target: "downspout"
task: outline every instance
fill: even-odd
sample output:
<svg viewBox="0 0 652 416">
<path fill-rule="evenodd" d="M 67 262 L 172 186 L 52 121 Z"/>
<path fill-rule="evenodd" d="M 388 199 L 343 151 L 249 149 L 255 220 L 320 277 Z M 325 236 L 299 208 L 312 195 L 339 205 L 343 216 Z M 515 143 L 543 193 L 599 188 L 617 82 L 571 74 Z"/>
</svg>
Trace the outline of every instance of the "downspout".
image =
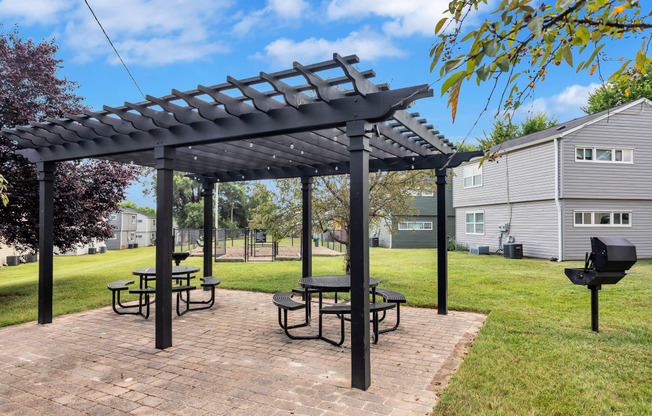
<svg viewBox="0 0 652 416">
<path fill-rule="evenodd" d="M 555 203 L 557 210 L 558 222 L 557 227 L 558 225 L 558 262 L 562 262 L 563 250 L 562 244 L 563 244 L 562 234 L 563 218 L 561 205 L 560 200 L 560 174 L 559 157 L 560 159 L 559 150 L 559 142 L 558 144 L 559 137 L 555 137 L 553 140 L 554 144 L 554 157 L 555 177 L 554 181 L 555 191 Z"/>
</svg>

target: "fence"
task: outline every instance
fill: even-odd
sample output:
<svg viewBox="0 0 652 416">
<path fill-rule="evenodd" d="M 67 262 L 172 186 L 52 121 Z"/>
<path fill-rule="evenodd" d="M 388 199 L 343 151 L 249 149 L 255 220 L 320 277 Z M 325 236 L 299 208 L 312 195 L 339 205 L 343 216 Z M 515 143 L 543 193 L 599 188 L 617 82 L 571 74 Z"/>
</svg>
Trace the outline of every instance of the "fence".
<svg viewBox="0 0 652 416">
<path fill-rule="evenodd" d="M 243 252 L 246 243 L 251 244 L 250 236 L 247 235 L 247 232 L 251 233 L 255 230 L 241 228 L 235 229 L 213 229 L 214 255 L 216 259 L 227 254 L 227 247 L 240 247 Z M 190 251 L 203 245 L 203 229 L 174 229 L 174 251 Z M 314 235 L 317 239 L 317 245 L 323 247 L 342 253 L 346 250 L 345 246 L 332 238 L 328 232 Z M 297 231 L 279 241 L 274 242 L 277 246 L 284 247 L 301 247 L 301 232 Z M 345 237 L 345 233 L 342 229 L 333 231 L 338 239 Z M 312 240 L 314 245 L 314 238 Z"/>
<path fill-rule="evenodd" d="M 174 251 L 190 251 L 200 246 L 201 241 L 203 238 L 203 230 L 199 229 L 174 229 Z"/>
</svg>

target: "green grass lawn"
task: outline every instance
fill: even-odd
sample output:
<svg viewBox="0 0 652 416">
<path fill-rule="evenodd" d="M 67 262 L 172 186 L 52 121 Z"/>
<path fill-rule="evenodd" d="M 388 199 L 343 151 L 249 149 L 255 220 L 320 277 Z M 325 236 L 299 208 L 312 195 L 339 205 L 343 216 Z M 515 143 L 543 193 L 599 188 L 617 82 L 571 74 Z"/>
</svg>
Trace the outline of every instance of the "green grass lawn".
<svg viewBox="0 0 652 416">
<path fill-rule="evenodd" d="M 489 316 L 472 349 L 444 392 L 433 414 L 442 415 L 514 414 L 571 415 L 643 415 L 652 414 L 652 261 L 639 261 L 632 270 L 635 274 L 628 276 L 615 286 L 605 286 L 600 293 L 600 334 L 590 331 L 589 291 L 584 287 L 572 285 L 563 274 L 564 267 L 577 267 L 579 263 L 553 263 L 542 260 L 508 260 L 498 256 L 471 256 L 466 253 L 450 252 L 449 309 L 484 312 Z M 54 314 L 63 314 L 111 304 L 106 284 L 114 280 L 129 278 L 131 269 L 154 265 L 154 248 L 141 248 L 91 256 L 55 258 Z M 411 306 L 432 307 L 436 306 L 436 250 L 371 249 L 371 275 L 381 278 L 383 287 L 405 292 Z M 214 266 L 215 274 L 222 279 L 222 288 L 270 292 L 287 291 L 295 286 L 300 273 L 300 262 L 276 262 L 272 263 L 219 263 Z M 0 269 L 0 327 L 36 319 L 37 289 L 37 264 Z M 343 258 L 313 258 L 315 274 L 341 274 L 343 269 Z M 201 266 L 202 258 L 190 258 L 183 264 Z"/>
</svg>

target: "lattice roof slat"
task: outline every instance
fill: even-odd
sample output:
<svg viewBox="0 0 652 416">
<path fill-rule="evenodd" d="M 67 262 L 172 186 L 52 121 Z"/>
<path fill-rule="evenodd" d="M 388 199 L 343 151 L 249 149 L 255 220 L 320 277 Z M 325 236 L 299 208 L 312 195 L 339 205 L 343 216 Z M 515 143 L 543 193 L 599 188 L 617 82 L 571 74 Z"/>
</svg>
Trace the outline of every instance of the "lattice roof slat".
<svg viewBox="0 0 652 416">
<path fill-rule="evenodd" d="M 359 59 L 355 56 L 342 57 L 334 53 L 332 60 L 306 65 L 294 63 L 293 68 L 243 79 L 228 77 L 224 83 L 186 91 L 172 90 L 171 94 L 160 97 L 146 96 L 146 101 L 114 107 L 105 105 L 101 111 L 70 115 L 1 131 L 4 136 L 16 141 L 22 154 L 33 162 L 70 160 L 91 157 L 155 166 L 154 149 L 162 146 L 177 147 L 174 167 L 198 176 L 232 180 L 258 176 L 268 176 L 275 172 L 286 178 L 293 173 L 320 172 L 342 173 L 349 161 L 349 139 L 346 133 L 346 123 L 364 119 L 377 127 L 370 132 L 370 164 L 380 169 L 412 168 L 411 160 L 424 160 L 437 153 L 449 154 L 455 148 L 418 113 L 409 113 L 406 109 L 413 101 L 433 95 L 426 84 L 392 90 L 385 84 L 373 84 L 370 79 L 376 75 L 372 70 L 360 71 L 353 66 Z"/>
</svg>

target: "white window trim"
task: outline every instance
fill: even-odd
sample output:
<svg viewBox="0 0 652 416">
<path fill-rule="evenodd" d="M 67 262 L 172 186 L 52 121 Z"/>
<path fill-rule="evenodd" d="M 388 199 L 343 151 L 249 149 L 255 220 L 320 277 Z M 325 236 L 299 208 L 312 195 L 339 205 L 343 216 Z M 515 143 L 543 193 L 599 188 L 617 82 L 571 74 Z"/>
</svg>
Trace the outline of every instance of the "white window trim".
<svg viewBox="0 0 652 416">
<path fill-rule="evenodd" d="M 483 168 L 479 164 L 476 164 L 472 165 L 467 165 L 462 167 L 462 178 L 463 188 L 466 189 L 474 188 L 478 187 L 482 187 L 484 182 Z M 465 182 L 466 176 L 464 176 L 464 168 L 468 168 L 466 167 L 476 168 L 480 173 L 480 184 L 478 185 L 474 185 L 466 186 Z M 472 178 L 476 175 L 472 175 L 470 177 Z"/>
<path fill-rule="evenodd" d="M 470 235 L 480 235 L 484 236 L 485 235 L 485 231 L 484 230 L 486 229 L 485 225 L 486 221 L 485 212 L 486 211 L 480 210 L 476 211 L 466 211 L 464 216 L 465 222 L 465 234 Z M 475 233 L 469 233 L 467 230 L 466 225 L 468 224 L 466 221 L 466 215 L 469 214 L 474 214 L 474 220 L 473 224 L 477 224 L 475 221 L 475 214 L 477 214 L 479 213 L 483 214 L 483 223 L 482 221 L 483 227 L 483 231 L 482 233 L 478 233 L 474 232 Z"/>
<path fill-rule="evenodd" d="M 598 209 L 593 209 L 591 210 L 573 210 L 572 219 L 573 223 L 573 227 L 582 228 L 632 228 L 633 219 L 632 210 L 618 210 L 606 209 L 602 210 Z M 576 213 L 590 213 L 592 222 L 595 221 L 594 213 L 610 213 L 610 224 L 575 224 L 575 217 Z M 613 224 L 613 217 L 614 213 L 629 213 L 629 224 Z"/>
<path fill-rule="evenodd" d="M 614 164 L 634 164 L 634 148 L 626 147 L 614 147 L 612 148 L 604 146 L 582 146 L 579 145 L 575 146 L 574 155 L 575 162 L 582 163 Z M 609 161 L 601 160 L 597 160 L 597 156 L 596 152 L 598 149 L 603 150 L 612 150 L 612 158 L 615 158 L 615 150 L 631 150 L 632 154 L 632 161 L 617 161 L 613 160 Z M 593 156 L 593 160 L 581 160 L 577 159 L 577 149 L 592 149 Z"/>
<path fill-rule="evenodd" d="M 398 223 L 398 231 L 432 231 L 433 229 L 433 222 L 431 221 L 402 221 Z M 412 224 L 416 223 L 420 223 L 425 225 L 428 224 L 430 228 L 413 229 L 403 228 L 400 227 L 404 224 Z"/>
</svg>

